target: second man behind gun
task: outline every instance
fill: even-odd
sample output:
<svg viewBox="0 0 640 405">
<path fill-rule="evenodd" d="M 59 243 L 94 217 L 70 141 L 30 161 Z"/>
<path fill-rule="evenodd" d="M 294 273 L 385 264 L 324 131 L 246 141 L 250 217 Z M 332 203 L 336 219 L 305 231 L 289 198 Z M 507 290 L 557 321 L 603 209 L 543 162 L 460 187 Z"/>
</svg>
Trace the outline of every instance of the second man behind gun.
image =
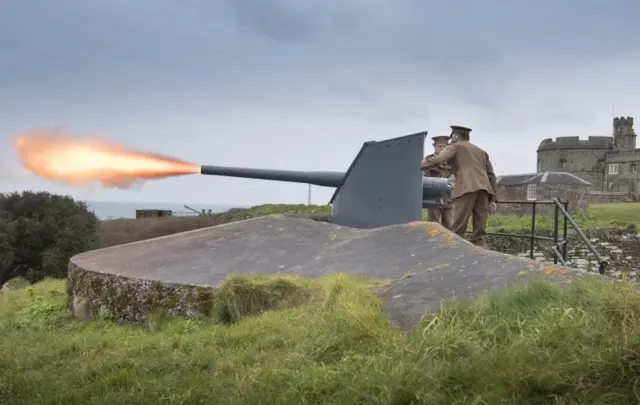
<svg viewBox="0 0 640 405">
<path fill-rule="evenodd" d="M 428 221 L 433 222 L 438 222 L 444 227 L 450 230 L 452 229 L 453 221 L 453 205 L 451 199 L 451 191 L 449 191 L 442 207 L 428 209 Z M 445 162 L 430 168 L 424 171 L 424 176 L 431 177 L 448 178 L 450 187 L 453 187 L 455 183 L 455 177 L 453 174 L 451 166 Z M 434 154 L 428 155 L 427 158 L 430 158 L 439 154 L 449 143 L 450 136 L 434 136 L 433 139 Z"/>
<path fill-rule="evenodd" d="M 422 170 L 426 170 L 446 162 L 450 164 L 456 179 L 451 196 L 454 210 L 452 231 L 463 238 L 471 216 L 473 229 L 471 242 L 482 247 L 486 247 L 486 232 L 488 213 L 496 211 L 495 195 L 496 189 L 496 177 L 488 154 L 483 150 L 470 142 L 470 135 L 471 129 L 458 126 L 451 126 L 451 144 L 444 148 L 439 154 L 425 158 L 421 166 Z"/>
</svg>

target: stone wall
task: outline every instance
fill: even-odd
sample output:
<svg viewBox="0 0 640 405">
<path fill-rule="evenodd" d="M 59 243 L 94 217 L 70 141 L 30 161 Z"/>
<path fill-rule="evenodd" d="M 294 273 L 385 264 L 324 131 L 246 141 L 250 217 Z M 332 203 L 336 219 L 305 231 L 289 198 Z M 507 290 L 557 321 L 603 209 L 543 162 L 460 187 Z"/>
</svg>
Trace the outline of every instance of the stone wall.
<svg viewBox="0 0 640 405">
<path fill-rule="evenodd" d="M 537 150 L 537 171 L 569 172 L 591 183 L 591 190 L 606 192 L 624 192 L 630 197 L 639 194 L 640 174 L 637 169 L 640 162 L 640 149 L 636 149 L 636 140 L 637 136 L 633 127 L 634 121 L 633 117 L 613 117 L 613 136 L 590 136 L 586 139 L 581 139 L 576 136 L 569 136 L 543 139 Z M 618 164 L 618 170 L 610 171 L 609 164 Z M 615 202 L 606 200 L 602 202 Z"/>
<path fill-rule="evenodd" d="M 597 251 L 609 264 L 606 269 L 607 274 L 618 278 L 640 279 L 640 233 L 632 226 L 626 229 L 613 228 L 601 229 L 585 229 L 585 233 Z M 598 273 L 599 264 L 584 242 L 576 234 L 570 234 L 567 254 L 568 266 Z M 489 245 L 492 249 L 506 253 L 515 254 L 521 257 L 530 257 L 530 241 L 525 239 L 516 240 L 501 236 L 490 236 Z M 534 260 L 552 264 L 554 256 L 551 247 L 553 243 L 545 241 L 536 241 L 533 254 Z M 537 233 L 542 236 L 552 236 L 550 231 Z M 518 233 L 529 233 L 526 231 Z"/>
<path fill-rule="evenodd" d="M 589 187 L 585 185 L 568 185 L 541 183 L 536 185 L 536 192 L 537 200 L 542 201 L 549 201 L 553 198 L 557 198 L 569 201 L 569 212 L 572 214 L 587 212 L 589 204 Z M 527 201 L 527 185 L 517 185 L 497 186 L 498 201 Z M 532 204 L 517 204 L 501 203 L 499 206 L 499 212 L 531 216 L 533 208 Z M 541 215 L 554 216 L 555 205 L 544 204 L 536 205 L 536 214 Z"/>
<path fill-rule="evenodd" d="M 569 172 L 591 183 L 591 189 L 603 191 L 606 154 L 611 150 L 613 138 L 609 137 L 591 137 L 587 140 L 581 140 L 577 137 L 566 137 L 564 138 L 557 138 L 556 141 L 549 139 L 543 141 L 540 146 L 537 153 L 537 172 L 549 171 L 554 172 Z"/>
<path fill-rule="evenodd" d="M 638 185 L 640 182 L 640 174 L 638 171 L 638 165 L 640 162 L 640 150 L 628 151 L 619 151 L 617 150 L 607 154 L 606 159 L 607 169 L 605 172 L 604 187 L 602 191 L 609 192 L 624 192 L 628 198 L 632 198 L 633 195 L 638 193 Z M 609 174 L 608 166 L 611 164 L 617 164 L 617 173 Z"/>
<path fill-rule="evenodd" d="M 627 151 L 632 151 L 636 149 L 636 134 L 634 128 L 634 117 L 614 117 L 613 121 L 614 137 L 614 141 L 617 146 L 621 149 Z"/>
<path fill-rule="evenodd" d="M 589 191 L 589 203 L 592 204 L 615 203 L 620 203 L 629 201 L 628 193 L 624 192 L 611 192 L 593 191 Z"/>
</svg>

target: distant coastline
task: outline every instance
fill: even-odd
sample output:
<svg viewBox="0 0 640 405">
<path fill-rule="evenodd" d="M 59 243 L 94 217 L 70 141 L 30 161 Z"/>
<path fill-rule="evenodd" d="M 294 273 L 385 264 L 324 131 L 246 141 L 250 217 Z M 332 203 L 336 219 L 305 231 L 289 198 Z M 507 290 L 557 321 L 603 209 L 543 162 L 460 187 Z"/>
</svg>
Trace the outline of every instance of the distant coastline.
<svg viewBox="0 0 640 405">
<path fill-rule="evenodd" d="M 131 202 L 116 201 L 86 201 L 90 208 L 100 220 L 118 219 L 127 218 L 135 218 L 136 209 L 152 209 L 171 210 L 174 212 L 188 212 L 189 210 L 184 207 L 184 204 L 168 203 Z M 189 206 L 197 210 L 207 210 L 211 209 L 212 212 L 223 212 L 233 208 L 238 208 L 239 206 L 220 205 L 210 204 L 193 204 L 185 203 Z"/>
</svg>

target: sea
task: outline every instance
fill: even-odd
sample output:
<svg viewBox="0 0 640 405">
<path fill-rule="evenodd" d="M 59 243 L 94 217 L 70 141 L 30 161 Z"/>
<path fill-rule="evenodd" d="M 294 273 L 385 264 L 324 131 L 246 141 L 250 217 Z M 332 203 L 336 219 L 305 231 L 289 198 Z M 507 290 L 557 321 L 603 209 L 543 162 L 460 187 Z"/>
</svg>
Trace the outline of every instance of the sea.
<svg viewBox="0 0 640 405">
<path fill-rule="evenodd" d="M 96 215 L 98 219 L 103 220 L 127 218 L 135 218 L 136 214 L 136 210 L 142 209 L 161 210 L 172 210 L 174 215 L 195 215 L 195 213 L 187 208 L 182 204 L 170 203 L 123 202 L 119 201 L 86 201 L 89 207 Z M 240 206 L 214 205 L 208 204 L 197 204 L 185 204 L 189 207 L 199 211 L 205 210 L 206 211 L 211 210 L 212 213 L 224 212 L 232 208 L 244 208 Z"/>
</svg>

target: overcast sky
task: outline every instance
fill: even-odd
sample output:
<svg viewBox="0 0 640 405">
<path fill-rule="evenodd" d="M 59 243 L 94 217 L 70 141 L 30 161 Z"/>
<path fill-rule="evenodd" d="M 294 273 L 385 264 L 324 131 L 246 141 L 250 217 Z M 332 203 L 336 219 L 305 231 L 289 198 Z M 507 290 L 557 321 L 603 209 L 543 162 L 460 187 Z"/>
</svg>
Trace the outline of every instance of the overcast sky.
<svg viewBox="0 0 640 405">
<path fill-rule="evenodd" d="M 95 200 L 124 200 L 252 205 L 267 202 L 306 203 L 308 187 L 263 181 L 196 176 L 148 182 L 136 190 L 75 190 L 21 173 L 9 143 L 10 135 L 33 128 L 60 125 L 75 134 L 97 134 L 133 147 L 173 155 L 196 163 L 301 170 L 346 170 L 362 143 L 428 130 L 430 135 L 448 134 L 450 124 L 472 127 L 472 141 L 488 151 L 499 174 L 535 172 L 536 148 L 543 138 L 570 135 L 610 135 L 614 102 L 616 115 L 640 115 L 640 38 L 637 25 L 640 3 L 633 0 L 503 0 L 464 1 L 386 0 L 0 0 L 0 191 L 37 188 Z M 326 203 L 333 190 L 314 187 L 313 203 Z"/>
</svg>

